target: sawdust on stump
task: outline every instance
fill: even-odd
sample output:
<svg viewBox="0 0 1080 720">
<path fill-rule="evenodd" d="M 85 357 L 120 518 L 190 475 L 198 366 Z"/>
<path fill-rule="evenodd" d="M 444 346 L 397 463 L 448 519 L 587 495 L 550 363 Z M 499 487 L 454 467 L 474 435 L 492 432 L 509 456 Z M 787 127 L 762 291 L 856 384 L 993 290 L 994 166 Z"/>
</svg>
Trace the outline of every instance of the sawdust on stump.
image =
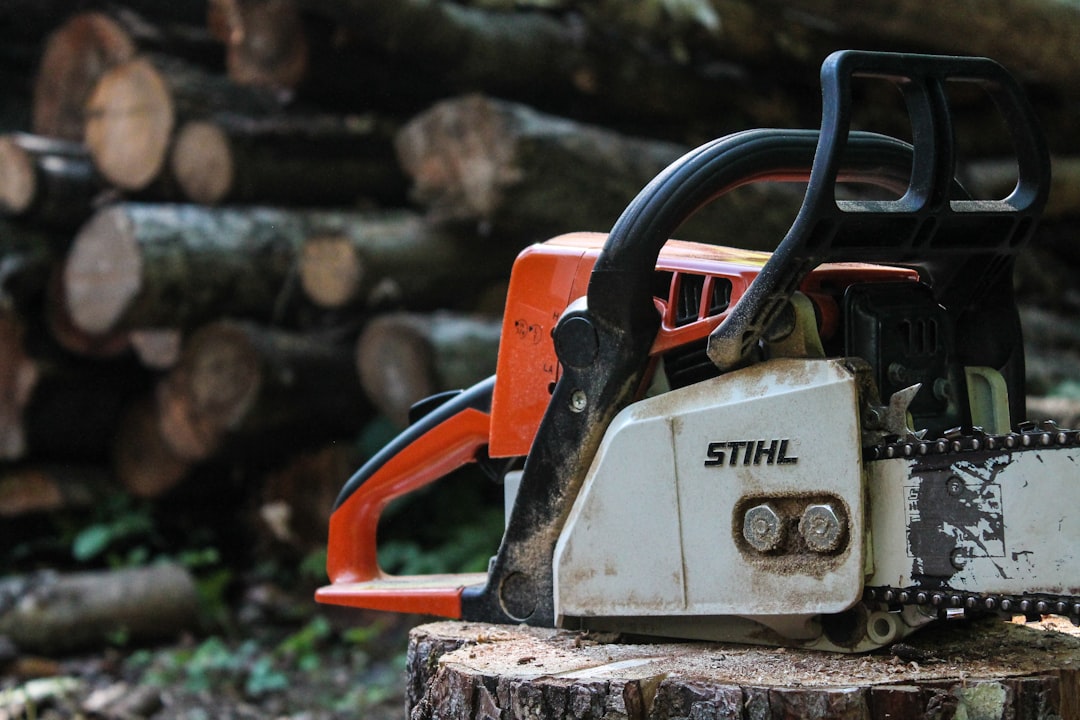
<svg viewBox="0 0 1080 720">
<path fill-rule="evenodd" d="M 410 635 L 407 698 L 411 718 L 614 718 L 857 718 L 866 720 L 915 718 L 976 719 L 1080 718 L 1080 637 L 989 619 L 938 623 L 911 636 L 904 643 L 870 654 L 850 655 L 716 643 L 662 642 L 531 627 L 442 622 L 419 626 Z"/>
</svg>

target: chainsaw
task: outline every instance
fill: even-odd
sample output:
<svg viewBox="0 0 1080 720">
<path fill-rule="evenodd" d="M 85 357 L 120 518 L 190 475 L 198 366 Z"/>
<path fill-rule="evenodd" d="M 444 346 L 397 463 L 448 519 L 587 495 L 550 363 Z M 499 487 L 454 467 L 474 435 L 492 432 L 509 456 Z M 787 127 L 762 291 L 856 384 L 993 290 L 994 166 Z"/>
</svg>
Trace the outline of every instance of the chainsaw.
<svg viewBox="0 0 1080 720">
<path fill-rule="evenodd" d="M 495 376 L 466 390 L 437 395 L 414 406 L 412 424 L 346 481 L 331 515 L 327 567 L 331 583 L 316 592 L 320 602 L 469 620 L 858 652 L 889 645 L 936 619 L 975 613 L 1036 616 L 1056 613 L 1080 622 L 1080 576 L 1074 544 L 1080 533 L 1080 432 L 1025 418 L 1023 342 L 1011 281 L 1015 257 L 1031 239 L 1049 190 L 1049 154 L 1028 101 L 1008 71 L 984 58 L 843 51 L 826 58 L 821 71 L 823 114 L 820 130 L 749 130 L 708 142 L 673 163 L 641 191 L 607 234 L 574 233 L 526 248 L 512 267 Z M 389 502 L 471 463 L 493 471 L 503 481 L 508 511 L 503 539 L 485 574 L 389 576 L 378 566 L 378 517 Z M 771 254 L 668 239 L 699 207 L 744 184 L 765 181 L 805 182 L 805 199 L 789 231 Z M 991 98 L 1009 132 L 1017 165 L 1017 184 L 1005 199 L 973 199 L 956 179 L 956 150 L 949 88 L 978 88 Z M 905 99 L 912 142 L 852 129 L 853 78 L 892 81 Z"/>
</svg>

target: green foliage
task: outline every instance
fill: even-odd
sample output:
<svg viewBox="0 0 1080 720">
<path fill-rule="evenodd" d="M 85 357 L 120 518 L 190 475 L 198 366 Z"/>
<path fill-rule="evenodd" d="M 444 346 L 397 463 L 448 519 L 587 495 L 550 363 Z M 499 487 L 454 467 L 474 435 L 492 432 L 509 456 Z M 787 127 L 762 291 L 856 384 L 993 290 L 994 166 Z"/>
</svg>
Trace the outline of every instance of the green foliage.
<svg viewBox="0 0 1080 720">
<path fill-rule="evenodd" d="M 327 561 L 327 548 L 324 546 L 316 550 L 309 552 L 301 561 L 297 569 L 302 579 L 312 580 L 317 582 L 322 583 L 327 581 L 326 567 Z"/>
<path fill-rule="evenodd" d="M 497 551 L 504 527 L 503 488 L 475 466 L 468 466 L 420 490 L 408 494 L 390 504 L 383 514 L 379 529 L 379 562 L 386 571 L 399 574 L 417 574 L 484 571 L 492 555 Z"/>
<path fill-rule="evenodd" d="M 425 547 L 419 540 L 407 539 L 389 540 L 380 547 L 379 556 L 380 565 L 388 572 L 407 575 L 440 573 L 479 572 L 486 570 L 489 559 L 497 549 L 504 528 L 504 517 L 501 509 L 491 508 L 480 508 L 475 516 L 464 520 L 459 524 L 444 528 L 447 534 L 435 547 Z"/>
<path fill-rule="evenodd" d="M 272 658 L 263 656 L 256 659 L 252 664 L 245 683 L 245 693 L 252 697 L 257 697 L 267 693 L 282 690 L 289 685 L 289 677 L 275 668 Z"/>
<path fill-rule="evenodd" d="M 148 545 L 156 542 L 155 526 L 148 505 L 137 503 L 125 494 L 115 494 L 100 504 L 91 523 L 76 531 L 71 541 L 72 558 L 81 563 L 104 559 L 113 567 L 145 564 L 150 554 Z"/>
<path fill-rule="evenodd" d="M 284 639 L 275 649 L 275 655 L 295 663 L 298 668 L 305 671 L 312 671 L 319 667 L 321 660 L 319 652 L 320 648 L 331 637 L 331 628 L 329 623 L 323 616 L 316 616 L 306 625 L 296 632 Z"/>
<path fill-rule="evenodd" d="M 165 652 L 150 657 L 148 653 L 136 653 L 129 660 L 129 666 L 138 669 L 146 666 L 142 676 L 143 682 L 163 686 L 181 684 L 185 689 L 195 692 L 217 692 L 224 688 L 242 689 L 247 695 L 254 697 L 286 687 L 288 682 L 287 676 L 274 667 L 273 657 L 265 654 L 256 641 L 250 639 L 233 648 L 221 637 L 211 636 L 195 647 Z"/>
<path fill-rule="evenodd" d="M 360 647 L 366 646 L 378 637 L 384 630 L 383 624 L 375 622 L 369 625 L 357 626 L 348 629 L 342 632 L 342 639 L 349 644 Z"/>
<path fill-rule="evenodd" d="M 1069 379 L 1059 383 L 1048 392 L 1049 396 L 1080 400 L 1080 381 Z"/>
<path fill-rule="evenodd" d="M 233 582 L 234 576 L 233 572 L 227 568 L 217 567 L 207 572 L 203 572 L 196 575 L 196 587 L 199 598 L 200 608 L 200 614 L 206 626 L 216 628 L 227 628 L 232 624 L 227 592 Z"/>
<path fill-rule="evenodd" d="M 132 653 L 126 661 L 127 671 L 140 676 L 142 682 L 162 686 L 178 686 L 190 692 L 240 695 L 253 700 L 276 694 L 283 695 L 298 678 L 312 685 L 330 671 L 345 670 L 352 676 L 367 669 L 369 658 L 366 652 L 356 646 L 355 639 L 372 640 L 381 628 L 375 628 L 374 634 L 365 633 L 363 629 L 338 634 L 324 616 L 316 615 L 292 632 L 274 639 L 266 636 L 252 637 L 233 642 L 219 636 L 212 636 L 193 647 L 156 651 L 142 650 Z M 347 691 L 312 693 L 320 705 L 329 708 L 360 708 L 373 706 L 394 695 L 400 683 L 400 667 L 392 663 L 381 670 L 385 675 L 349 687 Z"/>
</svg>

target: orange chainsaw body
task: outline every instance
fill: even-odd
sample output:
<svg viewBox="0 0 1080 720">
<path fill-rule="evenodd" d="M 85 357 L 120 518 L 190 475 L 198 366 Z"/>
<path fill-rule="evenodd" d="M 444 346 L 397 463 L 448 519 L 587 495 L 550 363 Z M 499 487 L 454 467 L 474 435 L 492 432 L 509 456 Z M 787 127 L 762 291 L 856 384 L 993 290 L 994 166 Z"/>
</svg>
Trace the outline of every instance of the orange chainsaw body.
<svg viewBox="0 0 1080 720">
<path fill-rule="evenodd" d="M 1008 71 L 987 59 L 840 50 L 823 62 L 821 130 L 767 128 L 733 133 L 696 147 L 663 170 L 629 203 L 607 234 L 573 233 L 524 249 L 511 271 L 495 375 L 465 390 L 437 395 L 414 405 L 410 425 L 347 480 L 331 514 L 327 569 L 331 583 L 316 592 L 319 602 L 469 620 L 860 652 L 894 643 L 937 617 L 921 606 L 1060 613 L 1080 621 L 1080 596 L 1062 594 L 1074 554 L 1040 518 L 1044 499 L 1080 496 L 1069 470 L 1080 462 L 1080 432 L 1025 423 L 1023 338 L 1012 286 L 1015 257 L 1032 239 L 1048 195 L 1050 156 L 1032 109 Z M 390 502 L 472 463 L 503 481 L 508 510 L 502 540 L 485 573 L 394 577 L 381 570 L 377 553 L 379 517 Z M 773 253 L 757 253 L 670 239 L 698 209 L 738 187 L 760 182 L 803 182 L 803 204 Z M 1018 182 L 1005 198 L 974 198 L 958 179 L 951 87 L 979 89 L 993 100 L 1014 144 Z M 852 128 L 855 79 L 890 83 L 904 98 L 913 142 Z M 1013 570 L 1003 571 L 1004 508 L 1009 508 Z M 1042 482 L 1058 483 L 1040 496 Z"/>
<path fill-rule="evenodd" d="M 462 589 L 485 581 L 483 573 L 428 576 L 393 576 L 383 573 L 377 562 L 377 530 L 380 513 L 392 500 L 420 488 L 477 459 L 482 453 L 491 458 L 509 458 L 527 455 L 550 400 L 560 370 L 551 332 L 567 307 L 585 295 L 592 270 L 606 237 L 603 233 L 566 234 L 524 249 L 513 265 L 505 308 L 496 373 L 490 384 L 490 400 L 463 407 L 434 422 L 413 426 L 415 437 L 401 436 L 408 441 L 392 446 L 366 466 L 378 465 L 336 508 L 331 518 L 327 568 L 332 583 L 317 592 L 319 602 L 391 611 L 460 618 Z M 753 281 L 770 254 L 671 239 L 664 247 L 656 264 L 658 295 L 653 298 L 662 322 L 650 353 L 654 357 L 705 338 L 717 327 Z M 912 269 L 860 263 L 838 263 L 819 266 L 803 283 L 801 289 L 814 303 L 823 341 L 837 333 L 838 315 L 837 295 L 854 282 L 918 280 L 918 273 Z M 680 285 L 693 282 L 696 291 L 685 295 Z M 698 297 L 696 308 L 679 298 Z"/>
</svg>

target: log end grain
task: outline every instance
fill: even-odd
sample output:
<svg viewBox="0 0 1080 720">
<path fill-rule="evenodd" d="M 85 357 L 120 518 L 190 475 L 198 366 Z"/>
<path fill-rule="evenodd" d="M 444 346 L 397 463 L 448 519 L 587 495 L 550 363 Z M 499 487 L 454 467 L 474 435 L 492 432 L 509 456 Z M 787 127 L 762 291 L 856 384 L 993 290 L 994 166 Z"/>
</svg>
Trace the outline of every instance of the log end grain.
<svg viewBox="0 0 1080 720">
<path fill-rule="evenodd" d="M 950 717 L 1076 717 L 1075 696 L 1080 684 L 1080 638 L 991 620 L 932 626 L 914 636 L 907 651 L 920 658 L 917 662 L 886 651 L 869 655 L 847 655 L 712 643 L 624 642 L 616 636 L 599 636 L 559 630 L 460 623 L 436 623 L 418 627 L 410 634 L 407 693 L 412 718 L 534 717 L 598 718 L 749 717 L 821 717 L 862 720 Z M 944 707 L 952 708 L 952 714 L 934 714 Z"/>
<path fill-rule="evenodd" d="M 83 332 L 93 335 L 105 334 L 112 330 L 141 288 L 143 278 L 141 253 L 129 218 L 117 208 L 108 208 L 99 212 L 78 231 L 64 263 L 60 290 L 64 307 L 74 326 Z"/>
<path fill-rule="evenodd" d="M 130 349 L 129 333 L 123 331 L 114 331 L 97 334 L 88 333 L 75 325 L 64 301 L 62 290 L 55 277 L 49 281 L 46 306 L 46 322 L 50 335 L 62 348 L 78 355 L 100 358 L 115 358 Z"/>
<path fill-rule="evenodd" d="M 498 208 L 503 187 L 521 179 L 522 171 L 516 164 L 516 146 L 518 134 L 514 127 L 514 111 L 527 112 L 519 108 L 477 94 L 437 104 L 408 123 L 394 138 L 399 161 L 413 182 L 412 194 L 416 201 L 427 207 L 430 216 L 435 222 L 487 220 Z"/>
<path fill-rule="evenodd" d="M 171 167 L 177 182 L 185 196 L 194 202 L 205 204 L 215 204 L 221 202 L 233 187 L 234 179 L 234 167 L 229 138 L 214 124 L 207 121 L 191 121 L 184 124 L 178 132 L 171 154 Z"/>
<path fill-rule="evenodd" d="M 174 102 L 168 84 L 152 63 L 140 58 L 119 64 L 102 74 L 89 97 L 86 107 L 86 125 L 84 139 L 98 169 L 105 178 L 120 188 L 127 190 L 141 190 L 157 177 L 164 165 L 175 122 Z"/>
<path fill-rule="evenodd" d="M 356 348 L 357 369 L 361 384 L 378 411 L 399 427 L 408 426 L 408 409 L 418 401 L 433 394 L 437 390 L 434 351 L 420 320 L 404 314 L 390 314 L 377 317 L 368 324 L 358 338 Z"/>
<path fill-rule="evenodd" d="M 153 398 L 148 396 L 138 400 L 129 407 L 118 425 L 113 448 L 113 467 L 117 478 L 126 489 L 138 497 L 156 497 L 171 489 L 187 476 L 191 463 L 177 454 L 162 436 L 158 421 L 158 415 Z"/>
<path fill-rule="evenodd" d="M 382 414 L 400 427 L 407 426 L 412 405 L 437 392 L 467 388 L 495 372 L 501 323 L 493 319 L 446 312 L 426 314 L 396 312 L 382 314 L 367 325 L 358 338 L 356 349 L 357 370 L 364 390 Z"/>
<path fill-rule="evenodd" d="M 336 234 L 317 234 L 304 239 L 299 262 L 299 274 L 301 286 L 307 297 L 321 307 L 332 309 L 347 305 L 359 296 L 364 276 L 364 264 L 353 242 L 347 236 Z"/>
<path fill-rule="evenodd" d="M 156 370 L 167 370 L 174 366 L 179 358 L 183 339 L 181 330 L 171 328 L 143 328 L 136 330 L 132 330 L 129 334 L 130 345 L 143 366 Z"/>
<path fill-rule="evenodd" d="M 251 338 L 242 326 L 228 321 L 220 321 L 206 325 L 190 337 L 176 365 L 159 385 L 157 395 L 160 429 L 163 437 L 177 455 L 192 461 L 207 459 L 216 450 L 227 433 L 245 417 L 256 400 L 263 380 L 261 360 Z"/>
<path fill-rule="evenodd" d="M 98 12 L 85 12 L 74 15 L 54 31 L 47 40 L 38 70 L 33 92 L 32 127 L 35 134 L 81 141 L 84 136 L 84 118 L 85 104 L 101 74 L 111 67 L 132 58 L 136 51 L 135 43 L 124 29 L 105 14 Z"/>
<path fill-rule="evenodd" d="M 238 84 L 293 90 L 301 83 L 308 71 L 309 51 L 307 39 L 297 3 L 292 0 L 265 0 L 258 2 L 239 2 L 219 3 L 233 6 L 233 11 L 221 15 L 232 23 L 227 32 L 227 50 L 226 64 L 229 77 Z"/>
<path fill-rule="evenodd" d="M 31 205 L 36 194 L 36 179 L 33 160 L 27 152 L 10 136 L 1 136 L 0 141 L 0 212 L 10 215 L 18 215 L 24 213 Z"/>
</svg>

